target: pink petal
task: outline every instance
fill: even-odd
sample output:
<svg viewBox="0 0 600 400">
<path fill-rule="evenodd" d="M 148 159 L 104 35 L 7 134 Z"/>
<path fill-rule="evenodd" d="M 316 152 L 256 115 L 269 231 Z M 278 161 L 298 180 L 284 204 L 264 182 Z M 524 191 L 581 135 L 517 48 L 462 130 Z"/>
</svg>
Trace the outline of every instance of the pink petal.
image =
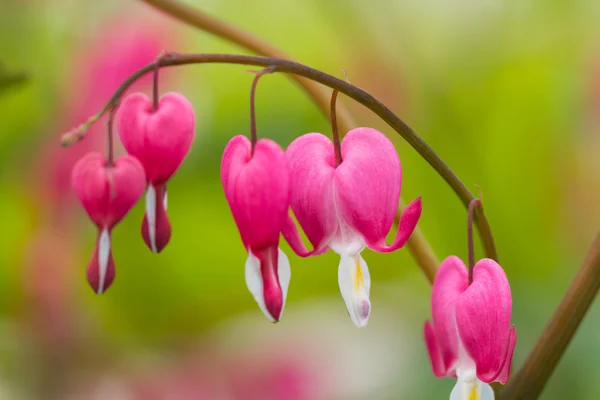
<svg viewBox="0 0 600 400">
<path fill-rule="evenodd" d="M 131 156 L 125 155 L 118 158 L 112 166 L 108 165 L 104 157 L 98 153 L 90 153 L 85 156 L 75 165 L 72 175 L 72 185 L 77 196 L 92 220 L 99 227 L 105 227 L 111 228 L 122 219 L 141 197 L 145 188 L 145 178 L 144 171 L 138 160 Z"/>
<path fill-rule="evenodd" d="M 432 290 L 432 312 L 433 326 L 437 339 L 441 356 L 447 375 L 453 374 L 455 366 L 459 356 L 459 346 L 455 315 L 456 305 L 461 295 L 468 287 L 468 272 L 462 261 L 457 256 L 448 256 L 441 264 L 435 278 Z"/>
<path fill-rule="evenodd" d="M 119 108 L 117 119 L 118 132 L 125 149 L 132 155 L 138 158 L 145 168 L 148 181 L 156 183 L 164 183 L 175 173 L 187 154 L 193 141 L 195 133 L 195 116 L 192 104 L 183 96 L 177 93 L 168 93 L 160 98 L 157 110 L 153 110 L 153 103 L 144 93 L 135 93 L 126 97 Z"/>
<path fill-rule="evenodd" d="M 291 207 L 297 219 L 316 251 L 324 250 L 328 240 L 336 231 L 338 224 L 333 199 L 333 178 L 335 171 L 335 157 L 333 145 L 329 138 L 319 133 L 310 133 L 301 136 L 293 141 L 286 150 L 286 156 L 290 167 L 291 177 Z M 291 245 L 295 242 L 295 238 L 291 238 L 285 237 Z"/>
<path fill-rule="evenodd" d="M 149 184 L 146 199 L 146 211 L 142 225 L 142 236 L 147 246 L 155 253 L 160 253 L 168 243 L 172 233 L 170 222 L 166 210 L 165 200 L 166 198 L 166 184 Z"/>
<path fill-rule="evenodd" d="M 305 257 L 323 254 L 330 249 L 327 245 L 321 248 L 314 248 L 312 251 L 307 249 L 303 242 L 295 222 L 289 214 L 282 229 L 282 233 L 284 237 L 294 252 L 301 257 Z"/>
<path fill-rule="evenodd" d="M 260 262 L 260 266 L 263 288 L 263 299 L 266 309 L 276 322 L 280 319 L 284 304 L 284 294 L 279 280 L 278 271 L 278 248 L 276 244 L 262 251 L 253 252 Z"/>
<path fill-rule="evenodd" d="M 381 238 L 378 243 L 367 243 L 368 247 L 379 252 L 391 252 L 403 247 L 409 239 L 417 224 L 421 214 L 422 209 L 421 196 L 409 203 L 403 211 L 398 226 L 398 228 L 395 239 L 391 245 L 387 245 L 385 242 L 385 237 Z"/>
<path fill-rule="evenodd" d="M 397 210 L 400 193 L 402 174 L 400 162 L 397 152 L 392 143 L 380 132 L 371 128 L 357 128 L 348 132 L 342 142 L 341 148 L 343 161 L 338 167 L 335 173 L 335 186 L 337 210 L 341 219 L 352 229 L 360 233 L 364 238 L 367 244 L 384 249 L 384 241 L 393 223 Z M 405 239 L 402 235 L 398 240 L 398 244 Z M 406 224 L 415 222 L 413 217 Z"/>
<path fill-rule="evenodd" d="M 280 233 L 288 216 L 288 212 L 290 197 L 289 172 L 284 152 L 275 142 L 267 139 L 261 139 L 256 143 L 254 155 L 250 155 L 251 148 L 250 141 L 244 136 L 236 136 L 227 145 L 223 155 L 221 167 L 221 178 L 226 198 L 229 204 L 245 247 L 260 250 L 278 243 Z"/>
<path fill-rule="evenodd" d="M 477 366 L 477 375 L 480 380 L 487 383 L 494 381 L 502 371 L 506 358 L 506 344 L 510 327 L 510 321 L 512 309 L 512 300 L 510 288 L 507 277 L 500 265 L 490 259 L 481 259 L 474 267 L 473 282 L 460 297 L 456 305 L 456 320 L 460 337 L 467 351 Z"/>
<path fill-rule="evenodd" d="M 428 353 L 434 374 L 437 378 L 445 377 L 447 373 L 447 369 L 443 361 L 441 351 L 435 331 L 433 326 L 428 320 L 424 327 L 424 336 Z"/>
<path fill-rule="evenodd" d="M 508 380 L 510 373 L 513 355 L 516 342 L 516 329 L 514 324 L 509 331 L 509 335 L 505 343 L 505 350 L 503 360 L 503 365 L 500 373 L 496 379 L 499 383 L 505 384 Z"/>
</svg>

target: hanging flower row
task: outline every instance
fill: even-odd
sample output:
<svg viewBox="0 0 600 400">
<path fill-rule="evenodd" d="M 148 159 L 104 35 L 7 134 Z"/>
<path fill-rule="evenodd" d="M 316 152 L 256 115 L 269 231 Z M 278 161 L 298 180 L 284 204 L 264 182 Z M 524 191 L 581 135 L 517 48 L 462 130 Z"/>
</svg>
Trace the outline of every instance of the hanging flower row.
<svg viewBox="0 0 600 400">
<path fill-rule="evenodd" d="M 257 72 L 251 90 L 251 136 L 234 136 L 224 149 L 221 165 L 221 179 L 225 195 L 246 252 L 245 279 L 248 288 L 266 317 L 273 322 L 281 320 L 291 277 L 290 260 L 279 247 L 280 237 L 284 237 L 294 252 L 301 257 L 317 256 L 331 250 L 339 255 L 338 284 L 350 318 L 357 327 L 366 327 L 371 312 L 370 293 L 371 281 L 368 267 L 361 254 L 365 247 L 377 252 L 390 252 L 404 247 L 416 226 L 422 211 L 421 198 L 414 200 L 402 211 L 394 240 L 388 245 L 386 239 L 397 213 L 402 181 L 402 168 L 396 149 L 386 136 L 373 128 L 363 127 L 350 130 L 340 142 L 335 121 L 335 90 L 332 99 L 333 141 L 321 133 L 309 133 L 296 138 L 285 151 L 273 140 L 257 138 L 254 111 L 254 95 L 258 78 L 271 70 Z M 167 183 L 184 160 L 194 139 L 195 119 L 192 104 L 180 94 L 168 93 L 159 99 L 156 84 L 153 100 L 138 92 L 126 97 L 117 112 L 116 123 L 119 136 L 128 153 L 114 160 L 111 139 L 107 158 L 98 153 L 88 154 L 75 165 L 72 176 L 73 189 L 98 230 L 97 242 L 87 269 L 88 281 L 97 294 L 105 292 L 115 279 L 115 265 L 111 248 L 111 231 L 146 192 L 146 208 L 141 230 L 143 240 L 152 252 L 160 253 L 170 241 L 171 227 L 167 214 Z M 443 261 L 434 280 L 431 306 L 433 321 L 425 323 L 424 336 L 434 374 L 438 377 L 456 377 L 457 383 L 450 396 L 451 400 L 489 400 L 495 398 L 490 382 L 505 383 L 508 379 L 517 332 L 511 324 L 512 298 L 508 280 L 501 266 L 490 258 L 473 263 L 472 224 L 474 209 L 481 201 L 476 198 L 469 207 L 469 266 L 453 255 Z M 302 240 L 297 223 L 306 235 L 313 249 L 308 249 Z M 108 136 L 112 139 L 112 112 Z"/>
</svg>

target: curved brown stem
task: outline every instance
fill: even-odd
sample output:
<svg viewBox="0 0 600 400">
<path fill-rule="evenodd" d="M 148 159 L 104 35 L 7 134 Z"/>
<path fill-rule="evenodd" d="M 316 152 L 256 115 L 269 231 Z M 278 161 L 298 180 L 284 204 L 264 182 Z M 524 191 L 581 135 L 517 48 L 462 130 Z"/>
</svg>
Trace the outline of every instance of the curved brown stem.
<svg viewBox="0 0 600 400">
<path fill-rule="evenodd" d="M 598 233 L 580 268 L 563 298 L 533 349 L 529 353 L 520 369 L 509 381 L 499 396 L 499 400 L 525 400 L 536 399 L 542 392 L 546 383 L 549 379 L 600 289 L 600 233 Z"/>
<path fill-rule="evenodd" d="M 343 162 L 341 151 L 341 144 L 336 115 L 336 107 L 338 91 L 334 90 L 331 96 L 331 104 L 330 109 L 332 131 L 332 135 L 335 152 L 336 158 L 336 166 L 339 166 Z"/>
<path fill-rule="evenodd" d="M 274 72 L 274 67 L 269 67 L 259 71 L 248 71 L 255 74 L 251 87 L 250 96 L 250 132 L 251 152 L 251 156 L 253 156 L 255 147 L 258 140 L 257 135 L 255 109 L 255 97 L 257 85 L 260 78 L 264 75 L 270 73 Z"/>
<path fill-rule="evenodd" d="M 221 63 L 245 65 L 270 66 L 276 67 L 278 72 L 284 72 L 299 75 L 313 80 L 329 87 L 335 89 L 367 107 L 377 115 L 404 138 L 444 179 L 454 190 L 466 207 L 474 198 L 464 184 L 424 141 L 396 115 L 378 100 L 364 90 L 323 72 L 295 62 L 267 57 L 227 54 L 169 54 L 156 61 L 141 68 L 124 81 L 99 113 L 90 118 L 95 120 L 115 106 L 126 90 L 138 79 L 155 68 L 157 63 L 161 67 L 166 67 L 193 64 L 214 63 Z M 476 215 L 476 220 L 486 255 L 490 258 L 498 260 L 494 242 L 489 223 L 480 207 Z M 77 139 L 81 139 L 83 135 L 77 130 L 64 134 L 61 141 L 63 145 L 68 146 Z M 89 127 L 89 121 L 81 125 Z"/>
<path fill-rule="evenodd" d="M 467 224 L 468 248 L 468 280 L 470 286 L 473 280 L 473 271 L 475 262 L 473 234 L 473 219 L 475 208 L 476 207 L 481 204 L 480 199 L 475 199 L 470 202 L 468 209 L 468 220 Z"/>
</svg>

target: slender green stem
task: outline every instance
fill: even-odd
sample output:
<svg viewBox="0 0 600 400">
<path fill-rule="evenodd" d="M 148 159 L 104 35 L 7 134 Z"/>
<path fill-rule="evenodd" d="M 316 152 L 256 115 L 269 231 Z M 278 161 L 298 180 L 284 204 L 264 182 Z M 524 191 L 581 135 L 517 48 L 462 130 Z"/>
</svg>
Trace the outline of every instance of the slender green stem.
<svg viewBox="0 0 600 400">
<path fill-rule="evenodd" d="M 114 139 L 113 126 L 114 116 L 117 110 L 118 106 L 118 105 L 110 109 L 109 114 L 107 125 L 107 165 L 112 166 L 114 165 Z"/>
<path fill-rule="evenodd" d="M 475 207 L 481 204 L 480 199 L 474 199 L 469 203 L 468 212 L 467 234 L 468 238 L 468 280 L 470 286 L 473 280 L 473 272 L 475 261 L 474 249 L 473 232 L 473 219 Z"/>
<path fill-rule="evenodd" d="M 266 74 L 274 72 L 274 67 L 269 67 L 259 71 L 249 71 L 255 74 L 251 87 L 250 96 L 250 130 L 251 152 L 251 156 L 253 156 L 255 147 L 258 140 L 257 137 L 256 121 L 255 112 L 255 95 L 258 82 L 261 77 Z"/>
<path fill-rule="evenodd" d="M 341 151 L 341 145 L 336 115 L 336 104 L 337 96 L 339 92 L 335 89 L 332 93 L 330 106 L 331 110 L 330 109 L 332 131 L 332 135 L 335 152 L 336 158 L 336 165 L 338 166 L 343 162 Z"/>
<path fill-rule="evenodd" d="M 155 63 L 155 66 L 153 76 L 153 110 L 155 113 L 158 109 L 159 101 L 159 63 Z"/>
<path fill-rule="evenodd" d="M 500 391 L 499 400 L 532 400 L 539 397 L 566 349 L 600 289 L 600 232 L 599 232 L 589 250 L 582 265 L 577 273 L 550 321 L 544 329 L 534 348 L 530 351 L 519 371 L 512 376 L 505 388 Z"/>
<path fill-rule="evenodd" d="M 232 54 L 173 54 L 168 54 L 156 61 L 141 68 L 126 79 L 100 111 L 91 119 L 98 118 L 114 107 L 125 92 L 138 78 L 155 69 L 157 62 L 160 68 L 192 64 L 217 63 L 264 66 L 275 66 L 278 72 L 291 73 L 305 77 L 337 90 L 367 107 L 377 115 L 404 138 L 443 178 L 450 185 L 466 207 L 474 198 L 464 184 L 424 141 L 396 115 L 378 100 L 364 90 L 323 72 L 295 62 L 275 58 Z M 490 258 L 497 260 L 495 245 L 489 224 L 481 208 L 478 208 L 475 217 L 486 255 Z M 76 139 L 81 139 L 80 132 L 72 131 L 63 136 L 61 143 L 67 147 Z"/>
</svg>

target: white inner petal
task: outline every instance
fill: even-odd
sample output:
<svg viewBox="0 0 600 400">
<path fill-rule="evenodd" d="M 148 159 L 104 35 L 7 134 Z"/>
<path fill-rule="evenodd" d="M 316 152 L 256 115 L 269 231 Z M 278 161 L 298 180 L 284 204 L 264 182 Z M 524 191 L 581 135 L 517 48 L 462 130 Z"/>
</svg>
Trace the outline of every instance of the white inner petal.
<svg viewBox="0 0 600 400">
<path fill-rule="evenodd" d="M 291 277 L 291 270 L 289 260 L 286 254 L 278 247 L 278 277 L 283 297 L 283 302 L 281 312 L 279 318 L 281 321 L 285 307 L 287 295 L 288 290 Z"/>
<path fill-rule="evenodd" d="M 493 390 L 489 384 L 485 383 L 470 375 L 466 379 L 459 376 L 457 382 L 452 391 L 450 396 L 450 400 L 494 400 L 495 398 Z"/>
<path fill-rule="evenodd" d="M 271 322 L 276 322 L 267 309 L 264 300 L 263 281 L 260 266 L 260 260 L 249 251 L 248 252 L 248 257 L 245 264 L 245 278 L 247 286 L 262 311 Z"/>
<path fill-rule="evenodd" d="M 347 310 L 355 326 L 361 328 L 367 325 L 370 314 L 371 305 L 369 298 L 371 282 L 368 268 L 366 263 L 359 253 L 352 256 L 344 255 L 341 256 L 338 272 L 338 280 L 341 293 L 346 305 Z"/>
<path fill-rule="evenodd" d="M 107 271 L 111 245 L 110 241 L 110 237 L 107 229 L 106 228 L 102 230 L 99 241 L 98 255 L 99 269 L 99 281 L 97 294 L 102 294 L 104 289 L 105 280 Z"/>
<path fill-rule="evenodd" d="M 164 209 L 167 210 L 167 204 L 168 206 L 167 199 L 167 191 L 165 190 L 163 201 Z"/>
<path fill-rule="evenodd" d="M 156 191 L 153 185 L 149 183 L 146 195 L 146 215 L 148 226 L 148 231 L 151 249 L 155 253 L 157 252 L 156 241 L 156 207 L 157 203 L 156 198 Z M 165 199 L 166 202 L 166 196 Z"/>
</svg>

